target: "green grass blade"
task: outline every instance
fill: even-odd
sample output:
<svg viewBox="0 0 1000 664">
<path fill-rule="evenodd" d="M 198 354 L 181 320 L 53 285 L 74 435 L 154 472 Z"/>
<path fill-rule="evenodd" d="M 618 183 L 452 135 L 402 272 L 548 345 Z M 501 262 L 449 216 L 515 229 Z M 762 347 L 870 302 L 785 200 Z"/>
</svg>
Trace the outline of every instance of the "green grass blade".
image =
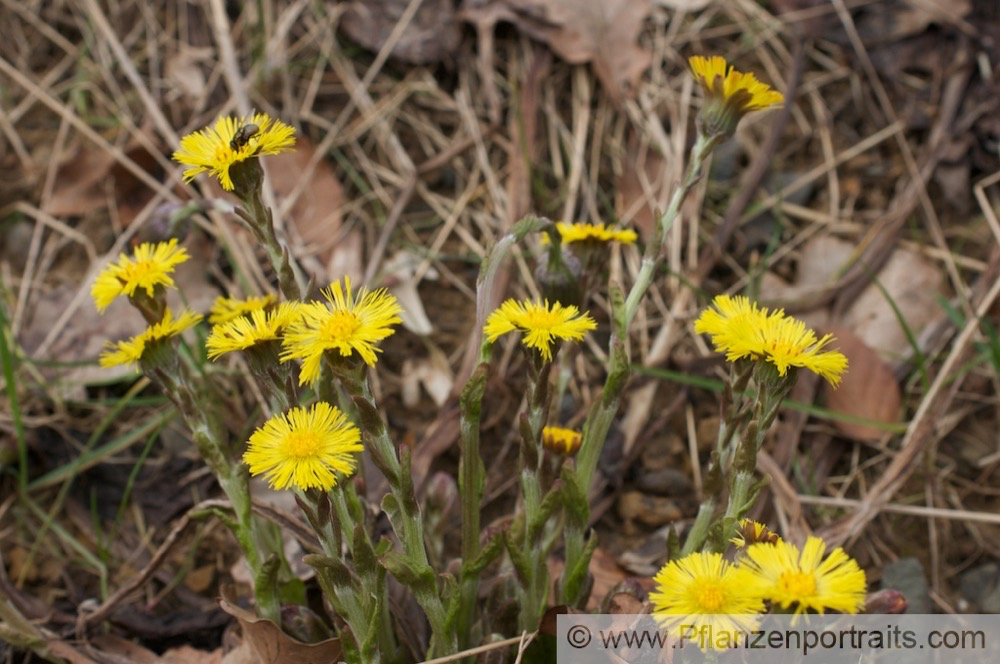
<svg viewBox="0 0 1000 664">
<path fill-rule="evenodd" d="M 0 363 L 2 363 L 3 373 L 10 406 L 18 453 L 18 480 L 22 494 L 28 489 L 28 473 L 27 444 L 23 422 L 20 409 L 14 372 L 14 355 L 7 336 L 8 320 L 4 306 L 0 302 Z M 11 337 L 11 342 L 15 341 Z"/>
<path fill-rule="evenodd" d="M 785 399 L 782 407 L 792 410 L 805 413 L 822 420 L 839 421 L 868 426 L 891 433 L 902 433 L 906 431 L 908 422 L 890 423 L 879 421 L 831 410 L 827 408 L 790 399 Z M 688 375 L 667 369 L 642 367 L 637 365 L 633 365 L 633 371 L 667 381 L 722 393 L 724 386 L 724 382 L 714 379 Z M 746 391 L 747 396 L 754 396 L 753 391 Z"/>
</svg>

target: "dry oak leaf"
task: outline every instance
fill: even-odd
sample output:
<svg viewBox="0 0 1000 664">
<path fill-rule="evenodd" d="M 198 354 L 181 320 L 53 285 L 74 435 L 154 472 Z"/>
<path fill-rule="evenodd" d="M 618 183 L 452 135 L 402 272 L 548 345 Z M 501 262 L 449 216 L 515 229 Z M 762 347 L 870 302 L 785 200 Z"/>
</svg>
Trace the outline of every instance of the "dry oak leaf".
<svg viewBox="0 0 1000 664">
<path fill-rule="evenodd" d="M 259 618 L 252 612 L 242 608 L 224 598 L 219 598 L 219 602 L 222 609 L 237 619 L 240 624 L 245 641 L 250 647 L 260 664 L 287 664 L 293 662 L 297 664 L 326 664 L 340 661 L 342 650 L 339 639 L 333 638 L 314 644 L 303 643 L 287 635 L 274 623 L 268 620 Z"/>
<path fill-rule="evenodd" d="M 532 37 L 549 45 L 560 57 L 572 64 L 591 63 L 596 75 L 613 99 L 618 102 L 634 93 L 640 77 L 652 60 L 650 52 L 639 46 L 638 40 L 643 24 L 651 9 L 649 0 L 465 0 L 460 16 L 483 31 L 502 21 L 510 22 Z"/>
<path fill-rule="evenodd" d="M 461 40 L 461 33 L 452 0 L 424 0 L 392 49 L 391 56 L 412 64 L 427 64 L 448 59 L 456 50 Z M 380 51 L 387 41 L 410 4 L 410 0 L 356 0 L 350 3 L 340 22 L 341 29 L 354 41 L 373 51 Z"/>
<path fill-rule="evenodd" d="M 826 405 L 830 410 L 870 420 L 892 424 L 899 423 L 902 412 L 902 397 L 898 382 L 891 368 L 880 356 L 859 337 L 846 328 L 834 328 L 827 330 L 835 336 L 836 342 L 831 345 L 848 357 L 849 365 L 839 386 L 828 393 Z M 839 431 L 850 438 L 863 441 L 877 440 L 886 434 L 884 429 L 863 423 L 835 420 L 834 424 Z"/>
</svg>

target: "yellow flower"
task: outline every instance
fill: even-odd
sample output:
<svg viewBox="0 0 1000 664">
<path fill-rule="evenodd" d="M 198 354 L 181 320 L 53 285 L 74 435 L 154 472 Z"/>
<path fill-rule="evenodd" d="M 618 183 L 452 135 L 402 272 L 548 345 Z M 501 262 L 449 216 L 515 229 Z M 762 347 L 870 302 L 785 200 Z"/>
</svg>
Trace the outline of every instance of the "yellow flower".
<svg viewBox="0 0 1000 664">
<path fill-rule="evenodd" d="M 611 242 L 619 242 L 625 244 L 634 244 L 638 238 L 636 232 L 630 229 L 622 229 L 606 227 L 604 223 L 593 224 L 589 223 L 578 223 L 557 222 L 556 227 L 564 244 L 589 241 L 606 243 Z M 542 243 L 548 243 L 548 235 L 542 235 Z"/>
<path fill-rule="evenodd" d="M 743 565 L 752 573 L 752 586 L 759 595 L 786 609 L 794 605 L 796 615 L 812 610 L 823 613 L 826 609 L 853 614 L 864 608 L 866 592 L 866 577 L 856 562 L 839 547 L 833 550 L 824 561 L 823 557 L 826 546 L 821 538 L 809 536 L 802 550 L 783 541 L 772 544 L 754 544 L 747 549 Z"/>
<path fill-rule="evenodd" d="M 161 321 L 148 327 L 145 331 L 130 339 L 112 344 L 108 344 L 109 348 L 99 358 L 100 366 L 107 367 L 138 363 L 149 348 L 157 342 L 177 335 L 198 323 L 203 317 L 190 311 L 185 311 L 175 320 L 171 311 L 167 308 Z"/>
<path fill-rule="evenodd" d="M 705 92 L 706 102 L 698 119 L 706 133 L 710 135 L 732 133 L 741 118 L 748 112 L 766 109 L 782 103 L 784 99 L 783 95 L 764 83 L 758 81 L 752 73 L 743 73 L 734 69 L 720 56 L 705 57 L 701 56 L 693 56 L 689 60 L 692 73 Z"/>
<path fill-rule="evenodd" d="M 213 361 L 225 353 L 247 349 L 259 343 L 278 339 L 281 332 L 297 318 L 302 304 L 285 302 L 270 311 L 261 308 L 250 311 L 248 315 L 240 316 L 227 322 L 214 325 L 206 342 L 207 356 Z"/>
<path fill-rule="evenodd" d="M 738 523 L 738 528 L 736 533 L 729 541 L 737 547 L 741 549 L 756 543 L 771 543 L 782 542 L 781 538 L 764 524 L 747 518 L 743 518 Z"/>
<path fill-rule="evenodd" d="M 693 626 L 695 636 L 708 634 L 701 629 L 711 630 L 711 643 L 700 640 L 699 645 L 705 651 L 707 646 L 723 650 L 727 644 L 719 642 L 730 636 L 730 644 L 734 644 L 741 634 L 753 631 L 758 623 L 756 617 L 764 608 L 761 598 L 751 590 L 752 577 L 748 571 L 724 560 L 721 554 L 712 552 L 698 552 L 668 563 L 653 578 L 657 588 L 650 595 L 654 616 L 661 625 L 671 630 L 685 628 L 674 636 L 692 638 L 689 626 Z"/>
<path fill-rule="evenodd" d="M 835 339 L 829 334 L 819 339 L 804 323 L 784 314 L 783 310 L 769 311 L 741 296 L 718 295 L 713 301 L 713 307 L 702 312 L 695 324 L 695 332 L 709 334 L 717 351 L 725 353 L 730 362 L 746 357 L 766 360 L 774 365 L 781 376 L 785 376 L 789 367 L 802 367 L 811 370 L 837 386 L 843 373 L 847 368 L 847 359 L 841 352 L 824 350 L 825 346 Z"/>
<path fill-rule="evenodd" d="M 295 143 L 294 128 L 279 121 L 273 121 L 267 114 L 255 113 L 248 123 L 239 118 L 223 117 L 218 118 L 214 127 L 196 131 L 182 138 L 179 149 L 172 155 L 175 160 L 190 167 L 183 173 L 184 181 L 189 182 L 199 174 L 207 172 L 219 179 L 224 190 L 231 191 L 235 189 L 229 173 L 230 166 L 248 159 L 292 150 Z M 252 134 L 245 129 L 255 124 L 257 131 Z"/>
<path fill-rule="evenodd" d="M 317 488 L 326 491 L 337 485 L 337 473 L 346 476 L 352 474 L 356 466 L 356 454 L 362 450 L 360 431 L 339 409 L 324 402 L 319 402 L 308 408 L 302 407 L 292 408 L 288 413 L 274 416 L 252 434 L 248 442 L 248 448 L 243 457 L 252 475 L 264 474 L 270 486 L 276 489 L 296 488 L 301 489 Z"/>
<path fill-rule="evenodd" d="M 356 296 L 352 295 L 350 279 L 345 276 L 343 288 L 338 280 L 323 292 L 328 304 L 318 302 L 302 305 L 299 318 L 291 324 L 284 334 L 284 349 L 281 356 L 282 361 L 301 359 L 300 384 L 312 383 L 318 376 L 323 352 L 336 350 L 345 358 L 356 352 L 368 366 L 374 366 L 379 350 L 375 344 L 395 333 L 392 325 L 400 323 L 402 310 L 396 298 L 383 289 L 367 293 L 363 287 Z"/>
<path fill-rule="evenodd" d="M 550 305 L 547 299 L 544 303 L 536 301 L 519 302 L 510 298 L 488 317 L 484 332 L 491 344 L 502 335 L 516 330 L 524 333 L 523 342 L 525 346 L 537 349 L 546 361 L 552 361 L 552 345 L 555 339 L 575 340 L 582 340 L 586 331 L 596 329 L 596 323 L 588 313 L 581 314 L 576 306 L 564 306 L 557 302 Z"/>
<path fill-rule="evenodd" d="M 118 263 L 111 263 L 99 274 L 92 288 L 91 293 L 97 308 L 102 313 L 118 295 L 133 296 L 136 290 L 142 288 L 148 296 L 153 297 L 156 286 L 172 287 L 174 282 L 170 275 L 174 270 L 175 266 L 188 260 L 189 256 L 185 248 L 177 246 L 177 239 L 173 238 L 168 242 L 155 243 L 142 243 L 135 249 L 132 258 L 120 253 Z"/>
<path fill-rule="evenodd" d="M 213 303 L 208 321 L 214 325 L 226 323 L 245 315 L 253 311 L 265 309 L 276 303 L 277 299 L 272 293 L 262 296 L 253 296 L 243 299 L 220 296 Z"/>
<path fill-rule="evenodd" d="M 545 448 L 555 453 L 570 456 L 576 453 L 580 446 L 582 441 L 582 436 L 580 432 L 569 429 L 551 426 L 544 426 L 542 433 L 542 441 Z"/>
</svg>

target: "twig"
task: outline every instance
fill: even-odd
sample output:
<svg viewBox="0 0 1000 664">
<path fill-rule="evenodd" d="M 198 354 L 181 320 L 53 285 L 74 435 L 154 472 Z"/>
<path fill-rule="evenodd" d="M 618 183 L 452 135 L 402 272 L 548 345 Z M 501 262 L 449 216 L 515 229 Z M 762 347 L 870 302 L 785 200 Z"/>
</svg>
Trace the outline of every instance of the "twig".
<svg viewBox="0 0 1000 664">
<path fill-rule="evenodd" d="M 1000 250 L 995 249 L 990 264 L 990 268 L 981 278 L 980 284 L 990 284 L 989 289 L 981 299 L 956 340 L 930 388 L 925 395 L 908 427 L 899 451 L 864 500 L 860 501 L 855 512 L 823 529 L 822 536 L 833 546 L 841 544 L 860 533 L 867 524 L 874 519 L 906 481 L 918 465 L 921 455 L 935 432 L 935 424 L 950 406 L 962 382 L 953 375 L 969 355 L 973 339 L 980 328 L 980 320 L 991 307 L 1000 295 Z"/>
<path fill-rule="evenodd" d="M 218 508 L 227 509 L 232 507 L 228 500 L 218 499 L 209 499 L 201 502 L 190 508 L 174 526 L 147 565 L 135 576 L 111 595 L 108 599 L 92 612 L 86 613 L 81 612 L 77 619 L 76 628 L 77 638 L 83 639 L 85 635 L 87 626 L 104 618 L 131 593 L 148 581 L 165 559 L 177 542 L 180 535 L 186 528 L 197 513 L 209 509 Z"/>
</svg>

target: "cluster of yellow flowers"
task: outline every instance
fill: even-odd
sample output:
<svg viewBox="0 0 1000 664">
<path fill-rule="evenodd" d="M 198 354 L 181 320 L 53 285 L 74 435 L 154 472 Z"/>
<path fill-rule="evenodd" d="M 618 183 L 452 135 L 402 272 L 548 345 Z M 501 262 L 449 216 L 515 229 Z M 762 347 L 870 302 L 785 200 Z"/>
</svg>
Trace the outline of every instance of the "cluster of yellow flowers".
<svg viewBox="0 0 1000 664">
<path fill-rule="evenodd" d="M 267 343 L 281 344 L 280 361 L 302 360 L 298 383 L 305 386 L 318 380 L 323 354 L 334 351 L 343 358 L 356 354 L 369 367 L 377 362 L 378 343 L 393 334 L 403 312 L 397 300 L 384 289 L 354 292 L 347 276 L 321 292 L 325 301 L 279 303 L 273 295 L 245 298 L 218 297 L 208 319 L 214 324 L 206 341 L 207 356 L 214 361 L 226 353 L 249 350 Z M 336 482 L 334 471 L 346 473 L 355 467 L 351 455 L 359 450 L 357 428 L 335 407 L 320 402 L 309 409 L 299 408 L 271 418 L 251 436 L 245 458 L 253 475 L 264 473 L 275 488 L 331 488 Z M 544 360 L 550 360 L 556 340 L 579 340 L 597 325 L 588 314 L 581 314 L 576 307 L 553 303 L 509 300 L 490 316 L 484 331 L 491 342 L 507 332 L 522 331 L 524 346 L 538 351 Z M 166 243 L 139 245 L 131 258 L 123 255 L 99 275 L 91 292 L 97 305 L 102 312 L 118 295 L 131 296 L 140 288 L 152 299 L 158 288 L 175 287 L 171 276 L 176 266 L 188 259 L 189 255 L 172 240 Z M 113 344 L 101 357 L 101 366 L 137 364 L 155 343 L 175 336 L 202 320 L 202 315 L 187 311 L 175 319 L 168 307 L 162 320 L 133 338 Z M 556 436 L 565 454 L 579 446 L 579 433 Z"/>
<path fill-rule="evenodd" d="M 829 334 L 817 339 L 815 333 L 802 322 L 784 314 L 783 310 L 768 311 L 742 296 L 719 295 L 713 301 L 714 308 L 704 310 L 695 323 L 695 332 L 709 334 L 718 351 L 726 354 L 727 360 L 733 362 L 746 357 L 771 362 L 781 376 L 785 376 L 790 366 L 808 368 L 826 379 L 834 386 L 839 385 L 841 374 L 847 369 L 847 358 L 839 352 L 823 350 L 834 338 Z"/>
<path fill-rule="evenodd" d="M 794 618 L 811 611 L 823 614 L 826 610 L 854 614 L 864 609 L 867 586 L 865 573 L 839 546 L 825 556 L 826 544 L 819 537 L 809 536 L 801 549 L 774 536 L 746 543 L 738 552 L 734 562 L 727 561 L 720 552 L 697 552 L 666 564 L 654 578 L 656 589 L 650 596 L 655 618 L 668 629 L 684 624 L 711 628 L 701 633 L 734 635 L 755 630 L 758 618 L 770 606 L 772 611 L 788 612 L 794 610 Z M 761 524 L 744 519 L 740 529 L 762 535 L 770 532 Z M 718 648 L 717 640 L 710 645 Z"/>
</svg>

